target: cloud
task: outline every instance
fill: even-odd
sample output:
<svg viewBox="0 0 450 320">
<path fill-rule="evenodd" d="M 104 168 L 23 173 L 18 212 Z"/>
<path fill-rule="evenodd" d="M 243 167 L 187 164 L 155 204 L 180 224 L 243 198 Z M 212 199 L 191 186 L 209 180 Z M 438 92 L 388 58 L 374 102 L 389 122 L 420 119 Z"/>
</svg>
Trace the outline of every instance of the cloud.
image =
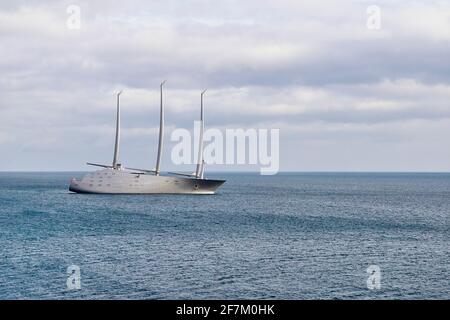
<svg viewBox="0 0 450 320">
<path fill-rule="evenodd" d="M 285 169 L 307 170 L 348 169 L 366 160 L 368 169 L 389 168 L 383 148 L 370 159 L 333 159 L 328 152 L 354 140 L 354 152 L 361 155 L 371 153 L 370 146 L 381 146 L 384 142 L 389 153 L 409 138 L 414 145 L 408 149 L 425 164 L 416 162 L 417 169 L 450 170 L 450 161 L 435 162 L 423 158 L 423 152 L 441 157 L 449 131 L 444 124 L 450 117 L 450 65 L 447 61 L 450 53 L 450 4 L 446 1 L 380 1 L 381 30 L 368 30 L 366 24 L 368 2 L 362 1 L 314 1 L 264 0 L 207 2 L 199 0 L 157 2 L 133 0 L 118 4 L 102 1 L 75 1 L 81 7 L 81 30 L 67 29 L 67 7 L 74 1 L 2 1 L 0 7 L 0 153 L 9 155 L 0 160 L 0 169 L 81 169 L 91 154 L 110 154 L 114 126 L 115 93 L 123 88 L 123 155 L 131 162 L 141 162 L 143 149 L 150 160 L 156 143 L 160 81 L 168 79 L 165 95 L 169 128 L 182 127 L 191 128 L 198 115 L 200 90 L 209 88 L 205 99 L 207 126 L 225 127 L 280 127 L 285 153 L 280 157 L 305 159 L 302 148 L 309 150 L 309 162 L 285 161 Z M 392 160 L 392 168 L 401 168 L 404 158 L 400 157 Z M 10 158 L 39 158 L 43 161 L 10 161 Z M 321 155 L 329 160 L 317 161 Z M 54 152 L 60 154 L 55 160 Z"/>
</svg>

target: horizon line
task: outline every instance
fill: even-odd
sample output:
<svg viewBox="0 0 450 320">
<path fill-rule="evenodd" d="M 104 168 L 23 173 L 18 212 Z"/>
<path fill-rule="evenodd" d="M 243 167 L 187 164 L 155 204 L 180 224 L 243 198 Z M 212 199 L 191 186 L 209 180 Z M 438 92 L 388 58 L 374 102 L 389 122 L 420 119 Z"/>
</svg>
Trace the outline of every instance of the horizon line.
<svg viewBox="0 0 450 320">
<path fill-rule="evenodd" d="M 450 173 L 450 171 L 423 171 L 409 170 L 405 171 L 387 170 L 356 170 L 352 171 L 344 170 L 308 170 L 304 171 L 298 170 L 280 170 L 276 175 L 280 173 L 446 173 Z M 78 173 L 93 172 L 95 171 L 83 170 L 0 170 L 0 173 Z M 227 170 L 212 170 L 208 173 L 253 173 L 260 174 L 260 171 L 256 170 L 237 170 L 233 171 Z M 169 173 L 169 171 L 162 171 L 162 173 Z M 183 170 L 179 172 L 184 172 Z"/>
</svg>

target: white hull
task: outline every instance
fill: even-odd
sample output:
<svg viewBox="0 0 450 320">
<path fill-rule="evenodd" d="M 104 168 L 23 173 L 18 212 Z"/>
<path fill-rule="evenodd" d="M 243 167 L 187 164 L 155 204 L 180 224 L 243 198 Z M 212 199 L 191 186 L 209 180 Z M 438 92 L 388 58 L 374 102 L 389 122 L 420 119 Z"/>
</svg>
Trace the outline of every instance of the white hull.
<svg viewBox="0 0 450 320">
<path fill-rule="evenodd" d="M 80 180 L 72 179 L 69 190 L 73 192 L 80 193 L 113 194 L 214 194 L 217 188 L 225 182 L 224 180 L 216 180 L 202 179 L 182 177 L 154 175 L 124 170 L 120 170 L 107 168 L 90 173 L 85 176 Z"/>
</svg>

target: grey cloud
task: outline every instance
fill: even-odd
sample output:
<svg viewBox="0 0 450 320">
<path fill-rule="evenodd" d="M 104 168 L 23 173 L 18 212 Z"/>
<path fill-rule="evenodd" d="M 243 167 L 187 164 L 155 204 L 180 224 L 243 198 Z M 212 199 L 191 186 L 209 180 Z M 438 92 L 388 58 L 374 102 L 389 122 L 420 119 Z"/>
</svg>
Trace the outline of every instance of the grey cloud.
<svg viewBox="0 0 450 320">
<path fill-rule="evenodd" d="M 52 149 L 62 151 L 55 161 L 15 162 L 18 168 L 30 168 L 38 165 L 47 168 L 82 168 L 82 163 L 92 154 L 109 153 L 114 120 L 114 92 L 124 88 L 124 148 L 130 161 L 141 163 L 142 149 L 149 159 L 157 141 L 151 133 L 157 124 L 158 83 L 167 78 L 167 119 L 169 125 L 190 128 L 198 115 L 199 91 L 209 87 L 206 113 L 209 126 L 279 127 L 286 132 L 282 145 L 296 158 L 302 148 L 329 156 L 325 148 L 363 137 L 367 143 L 355 142 L 358 153 L 367 153 L 370 145 L 386 144 L 386 150 L 410 136 L 418 143 L 410 149 L 419 154 L 426 144 L 409 129 L 431 132 L 437 124 L 450 118 L 450 65 L 447 61 L 450 49 L 450 5 L 446 2 L 417 2 L 412 6 L 408 1 L 380 2 L 382 13 L 382 30 L 370 31 L 365 26 L 367 2 L 360 1 L 297 1 L 187 1 L 151 2 L 134 0 L 119 4 L 103 1 L 1 1 L 0 10 L 0 152 L 11 157 L 55 158 Z M 68 4 L 78 4 L 82 11 L 82 30 L 66 29 L 67 9 Z M 330 168 L 348 167 L 343 158 L 330 164 Z M 303 163 L 296 168 L 316 168 L 312 153 L 310 165 Z M 0 160 L 0 168 L 12 169 L 10 160 Z M 444 126 L 439 126 L 442 138 L 449 132 Z M 366 165 L 378 168 L 376 158 Z M 420 15 L 429 23 L 421 23 L 414 15 Z M 308 128 L 312 131 L 293 130 L 292 127 Z M 450 167 L 430 161 L 438 168 Z M 394 130 L 397 123 L 404 123 L 400 130 Z M 286 168 L 295 168 L 295 163 L 286 163 Z M 425 136 L 440 140 L 437 135 Z"/>
</svg>

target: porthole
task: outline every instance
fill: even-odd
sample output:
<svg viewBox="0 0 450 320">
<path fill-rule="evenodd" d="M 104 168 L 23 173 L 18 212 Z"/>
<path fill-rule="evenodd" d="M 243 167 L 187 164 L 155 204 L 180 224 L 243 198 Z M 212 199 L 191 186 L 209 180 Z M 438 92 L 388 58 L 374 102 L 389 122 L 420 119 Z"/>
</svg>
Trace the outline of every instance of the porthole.
<svg viewBox="0 0 450 320">
<path fill-rule="evenodd" d="M 199 187 L 198 184 L 194 184 L 194 189 L 197 190 L 198 190 Z"/>
</svg>

